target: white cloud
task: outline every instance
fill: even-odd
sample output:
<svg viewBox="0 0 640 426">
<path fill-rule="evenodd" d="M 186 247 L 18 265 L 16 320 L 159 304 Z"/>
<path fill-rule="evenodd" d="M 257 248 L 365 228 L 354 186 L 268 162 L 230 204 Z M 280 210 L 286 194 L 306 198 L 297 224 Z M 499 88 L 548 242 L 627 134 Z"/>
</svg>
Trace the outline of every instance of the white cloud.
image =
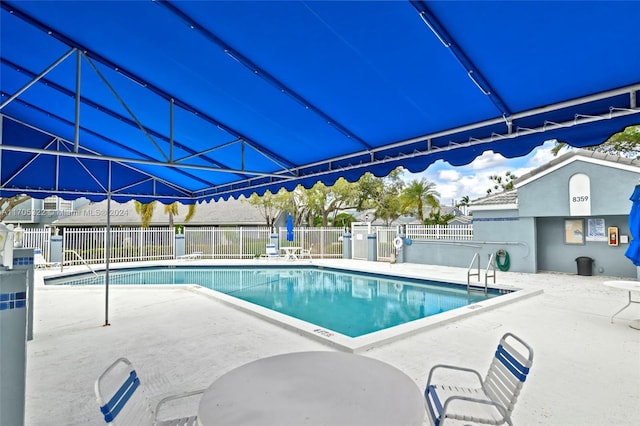
<svg viewBox="0 0 640 426">
<path fill-rule="evenodd" d="M 452 169 L 446 169 L 441 171 L 437 173 L 439 180 L 450 182 L 454 182 L 459 180 L 460 179 L 462 175 L 458 170 Z"/>
<path fill-rule="evenodd" d="M 535 152 L 531 158 L 528 163 L 532 168 L 535 168 L 545 164 L 552 160 L 555 157 L 551 151 L 554 146 L 554 142 L 547 142 L 542 146 L 534 151 Z"/>
<path fill-rule="evenodd" d="M 452 200 L 459 201 L 463 196 L 467 196 L 472 200 L 486 196 L 487 188 L 492 188 L 494 184 L 490 177 L 494 175 L 503 176 L 509 170 L 517 176 L 521 176 L 538 167 L 547 163 L 554 158 L 550 150 L 554 147 L 554 142 L 548 142 L 534 150 L 526 156 L 513 159 L 507 159 L 502 156 L 491 151 L 487 151 L 477 158 L 471 163 L 465 166 L 454 167 L 443 161 L 438 161 L 418 176 L 414 175 L 409 176 L 409 179 L 419 178 L 423 176 L 436 184 L 436 189 L 440 194 L 440 200 L 442 204 L 450 205 Z"/>
<path fill-rule="evenodd" d="M 470 164 L 471 168 L 477 170 L 481 170 L 492 167 L 496 167 L 505 164 L 507 160 L 501 155 L 497 154 L 492 151 L 485 151 L 482 155 L 478 157 Z"/>
</svg>

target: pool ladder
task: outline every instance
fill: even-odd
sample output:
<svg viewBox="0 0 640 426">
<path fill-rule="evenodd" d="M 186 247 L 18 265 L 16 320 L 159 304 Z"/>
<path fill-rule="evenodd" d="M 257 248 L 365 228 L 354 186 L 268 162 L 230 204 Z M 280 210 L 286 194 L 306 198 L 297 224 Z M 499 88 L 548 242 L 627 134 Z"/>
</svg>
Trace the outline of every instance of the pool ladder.
<svg viewBox="0 0 640 426">
<path fill-rule="evenodd" d="M 63 272 L 64 260 L 64 253 L 72 253 L 97 277 L 99 276 L 98 275 L 92 267 L 83 259 L 81 255 L 74 250 L 63 250 L 63 260 L 60 264 L 60 272 Z"/>
<path fill-rule="evenodd" d="M 494 253 L 491 253 L 485 272 L 485 280 L 484 288 L 477 286 L 471 285 L 471 276 L 477 276 L 477 281 L 480 282 L 480 278 L 481 274 L 480 269 L 480 254 L 476 252 L 473 257 L 467 272 L 467 292 L 476 291 L 483 291 L 486 296 L 488 292 L 488 279 L 493 278 L 494 285 L 496 281 L 496 273 Z M 477 272 L 471 271 L 476 264 Z"/>
</svg>

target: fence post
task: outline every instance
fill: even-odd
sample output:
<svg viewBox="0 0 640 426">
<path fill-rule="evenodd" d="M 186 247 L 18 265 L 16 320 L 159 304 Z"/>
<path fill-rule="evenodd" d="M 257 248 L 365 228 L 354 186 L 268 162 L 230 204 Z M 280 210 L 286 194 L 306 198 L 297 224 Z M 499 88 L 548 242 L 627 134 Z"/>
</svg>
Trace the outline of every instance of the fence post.
<svg viewBox="0 0 640 426">
<path fill-rule="evenodd" d="M 175 246 L 174 244 L 175 253 L 174 258 L 180 258 L 180 257 L 185 255 L 185 234 L 177 234 L 176 232 L 175 237 Z"/>
<path fill-rule="evenodd" d="M 352 237 L 351 233 L 347 232 L 346 231 L 343 235 L 343 259 L 352 259 Z"/>
<path fill-rule="evenodd" d="M 50 263 L 58 263 L 62 264 L 63 260 L 63 237 L 59 235 L 54 235 L 50 237 Z"/>
<path fill-rule="evenodd" d="M 367 235 L 367 260 L 370 261 L 377 261 L 377 235 L 374 233 L 372 233 Z"/>
</svg>

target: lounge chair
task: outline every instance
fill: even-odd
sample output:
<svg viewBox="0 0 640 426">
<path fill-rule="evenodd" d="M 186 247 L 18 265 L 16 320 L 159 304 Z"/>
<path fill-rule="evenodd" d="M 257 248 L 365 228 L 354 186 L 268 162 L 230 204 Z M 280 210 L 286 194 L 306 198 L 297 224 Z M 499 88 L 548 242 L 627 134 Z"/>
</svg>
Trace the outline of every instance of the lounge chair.
<svg viewBox="0 0 640 426">
<path fill-rule="evenodd" d="M 510 333 L 506 333 L 501 339 L 484 381 L 479 373 L 473 369 L 448 365 L 437 365 L 431 368 L 425 391 L 426 404 L 433 426 L 439 426 L 445 424 L 445 419 L 450 419 L 495 425 L 507 424 L 512 425 L 511 416 L 518 396 L 531 367 L 533 359 L 533 349 L 521 339 Z M 434 384 L 432 380 L 436 371 L 445 369 L 466 373 L 468 383 L 470 378 L 477 384 L 472 387 L 460 386 L 455 383 L 449 382 L 441 384 Z M 463 375 L 456 374 L 461 379 Z"/>
<path fill-rule="evenodd" d="M 276 259 L 281 258 L 280 254 L 277 249 L 275 245 L 276 244 L 267 244 L 266 247 L 266 252 L 265 256 L 269 259 L 273 259 L 274 258 Z"/>
<path fill-rule="evenodd" d="M 204 253 L 200 251 L 196 251 L 189 254 L 178 256 L 178 260 L 192 260 L 201 259 L 204 254 Z"/>
<path fill-rule="evenodd" d="M 47 262 L 43 255 L 42 250 L 39 248 L 34 248 L 34 267 L 37 268 L 50 268 L 50 267 L 59 265 L 59 263 Z"/>
<path fill-rule="evenodd" d="M 195 414 L 200 397 L 191 402 L 194 408 L 189 410 L 190 414 L 183 417 L 166 420 L 158 420 L 160 408 L 170 401 L 173 414 L 177 408 L 184 410 L 184 403 L 176 407 L 174 401 L 181 401 L 186 398 L 200 396 L 204 390 L 195 391 L 167 397 L 160 400 L 155 407 L 148 400 L 144 392 L 144 387 L 130 361 L 125 358 L 119 358 L 108 367 L 98 378 L 95 382 L 95 393 L 104 421 L 110 425 L 126 425 L 189 426 L 197 426 L 197 415 Z"/>
</svg>

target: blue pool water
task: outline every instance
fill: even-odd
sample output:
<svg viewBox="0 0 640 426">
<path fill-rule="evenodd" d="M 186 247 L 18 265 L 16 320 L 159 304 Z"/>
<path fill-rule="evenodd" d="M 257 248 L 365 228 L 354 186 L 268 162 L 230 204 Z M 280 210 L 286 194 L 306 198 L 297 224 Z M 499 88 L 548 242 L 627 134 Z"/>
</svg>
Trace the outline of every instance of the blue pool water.
<svg viewBox="0 0 640 426">
<path fill-rule="evenodd" d="M 195 284 L 256 304 L 281 313 L 351 337 L 356 337 L 482 301 L 500 295 L 499 291 L 490 291 L 487 296 L 476 292 L 468 293 L 466 286 L 430 281 L 306 266 L 293 268 L 279 267 L 182 267 L 174 268 L 160 267 L 110 271 L 110 285 Z M 104 284 L 104 276 L 85 275 L 73 277 L 46 279 L 45 284 L 84 285 L 95 285 Z"/>
</svg>

